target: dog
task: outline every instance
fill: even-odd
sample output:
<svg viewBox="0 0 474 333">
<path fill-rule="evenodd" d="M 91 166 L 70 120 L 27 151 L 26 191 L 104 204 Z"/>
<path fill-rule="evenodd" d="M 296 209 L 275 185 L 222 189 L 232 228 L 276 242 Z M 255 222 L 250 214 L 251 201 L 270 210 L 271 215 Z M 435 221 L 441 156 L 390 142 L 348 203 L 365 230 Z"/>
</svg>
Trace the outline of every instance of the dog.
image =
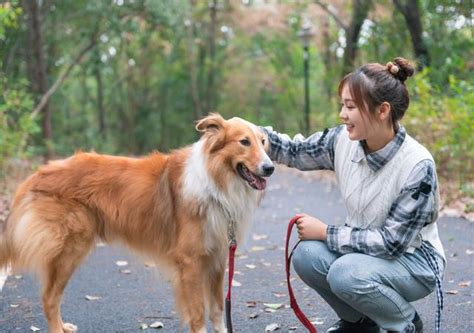
<svg viewBox="0 0 474 333">
<path fill-rule="evenodd" d="M 14 197 L 10 213 L 0 237 L 0 268 L 10 263 L 13 271 L 35 271 L 42 282 L 42 302 L 50 333 L 77 331 L 75 324 L 63 323 L 60 313 L 61 300 L 65 286 L 73 273 L 93 248 L 96 240 L 122 243 L 138 253 L 153 259 L 159 267 L 165 268 L 170 274 L 177 309 L 184 324 L 189 325 L 190 332 L 206 332 L 206 311 L 215 332 L 226 332 L 223 318 L 224 298 L 224 279 L 230 235 L 234 234 L 237 242 L 242 241 L 262 197 L 267 179 L 274 171 L 274 167 L 266 152 L 268 144 L 264 135 L 255 125 L 240 118 L 224 119 L 218 114 L 211 114 L 197 122 L 196 128 L 201 134 L 201 138 L 193 144 L 167 154 L 156 152 L 144 158 L 119 157 L 92 153 L 77 153 L 69 158 L 52 162 L 42 167 L 20 185 Z"/>
</svg>

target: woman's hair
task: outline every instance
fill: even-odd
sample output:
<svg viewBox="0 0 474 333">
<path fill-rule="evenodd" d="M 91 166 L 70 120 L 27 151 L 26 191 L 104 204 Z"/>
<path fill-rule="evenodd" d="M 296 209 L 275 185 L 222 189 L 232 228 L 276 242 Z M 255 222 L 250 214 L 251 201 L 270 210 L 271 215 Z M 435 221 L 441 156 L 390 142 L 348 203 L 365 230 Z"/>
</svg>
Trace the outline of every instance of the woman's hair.
<svg viewBox="0 0 474 333">
<path fill-rule="evenodd" d="M 376 108 L 384 102 L 388 102 L 391 107 L 391 116 L 392 124 L 396 130 L 398 122 L 403 117 L 409 105 L 409 95 L 405 83 L 406 79 L 414 74 L 414 69 L 405 58 L 397 57 L 392 62 L 388 62 L 385 66 L 378 63 L 369 63 L 346 75 L 339 84 L 338 92 L 340 97 L 345 84 L 347 84 L 354 102 L 359 109 L 370 115 L 375 115 Z"/>
</svg>

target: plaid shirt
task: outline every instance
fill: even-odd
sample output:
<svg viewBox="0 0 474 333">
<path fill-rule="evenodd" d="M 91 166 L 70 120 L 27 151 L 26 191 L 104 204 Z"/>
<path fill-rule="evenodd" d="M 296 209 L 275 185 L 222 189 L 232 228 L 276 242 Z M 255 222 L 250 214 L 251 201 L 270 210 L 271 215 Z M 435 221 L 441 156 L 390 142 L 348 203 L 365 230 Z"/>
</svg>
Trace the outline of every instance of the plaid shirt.
<svg viewBox="0 0 474 333">
<path fill-rule="evenodd" d="M 396 258 L 403 255 L 424 226 L 435 221 L 437 217 L 437 208 L 435 204 L 435 196 L 437 189 L 437 183 L 434 163 L 430 160 L 423 160 L 417 164 L 410 174 L 397 198 L 392 204 L 384 225 L 378 228 L 371 228 L 363 229 L 354 227 L 329 225 L 327 231 L 327 237 L 326 241 L 329 249 L 342 254 L 353 252 L 359 252 L 374 256 L 386 258 Z M 298 135 L 291 139 L 285 134 L 280 134 L 271 130 L 271 128 L 262 128 L 268 135 L 270 143 L 269 155 L 271 159 L 283 164 L 303 170 L 334 170 L 334 156 L 336 139 L 346 126 L 342 125 L 312 135 L 308 138 Z M 394 157 L 404 140 L 407 132 L 401 125 L 394 138 L 384 148 L 369 154 L 364 154 L 362 149 L 357 150 L 351 160 L 356 164 L 366 157 L 369 167 L 376 172 Z M 361 145 L 366 144 L 361 141 Z"/>
</svg>

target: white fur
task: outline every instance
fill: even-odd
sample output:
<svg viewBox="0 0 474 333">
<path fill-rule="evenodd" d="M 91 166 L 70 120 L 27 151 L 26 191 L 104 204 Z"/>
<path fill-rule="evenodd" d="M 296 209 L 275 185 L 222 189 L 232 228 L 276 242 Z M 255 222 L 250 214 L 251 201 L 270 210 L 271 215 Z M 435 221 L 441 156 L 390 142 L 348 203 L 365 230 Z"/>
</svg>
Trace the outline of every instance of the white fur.
<svg viewBox="0 0 474 333">
<path fill-rule="evenodd" d="M 191 153 L 186 163 L 184 171 L 183 192 L 184 197 L 194 198 L 205 211 L 205 216 L 207 216 L 207 223 L 204 244 L 206 250 L 210 253 L 216 249 L 227 245 L 228 224 L 231 218 L 235 223 L 235 232 L 238 243 L 242 241 L 246 231 L 251 221 L 252 215 L 258 204 L 258 191 L 251 188 L 236 174 L 231 179 L 226 192 L 220 191 L 213 180 L 208 173 L 206 163 L 206 156 L 203 150 L 204 138 L 193 145 Z"/>
</svg>

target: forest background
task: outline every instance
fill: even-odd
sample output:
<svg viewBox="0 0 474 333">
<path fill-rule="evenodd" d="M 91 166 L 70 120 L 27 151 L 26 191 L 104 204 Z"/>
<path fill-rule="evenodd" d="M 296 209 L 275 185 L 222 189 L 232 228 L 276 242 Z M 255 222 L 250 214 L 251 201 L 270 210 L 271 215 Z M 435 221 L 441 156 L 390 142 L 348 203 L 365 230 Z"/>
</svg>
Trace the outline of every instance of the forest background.
<svg viewBox="0 0 474 333">
<path fill-rule="evenodd" d="M 50 159 L 69 155 L 79 150 L 113 154 L 142 155 L 156 150 L 165 151 L 190 143 L 197 139 L 193 123 L 208 112 L 220 112 L 224 117 L 239 116 L 261 125 L 271 125 L 279 131 L 294 134 L 305 131 L 303 49 L 298 33 L 304 21 L 311 22 L 314 32 L 309 48 L 310 132 L 338 124 L 339 101 L 337 87 L 340 79 L 358 65 L 368 62 L 388 62 L 398 55 L 410 59 L 417 66 L 417 74 L 406 82 L 412 98 L 410 107 L 402 123 L 410 133 L 431 151 L 437 163 L 445 203 L 456 202 L 461 211 L 468 214 L 474 212 L 474 75 L 473 14 L 472 1 L 394 0 L 287 0 L 142 0 L 62 0 L 0 1 L 0 85 L 0 179 L 13 179 Z"/>
</svg>

